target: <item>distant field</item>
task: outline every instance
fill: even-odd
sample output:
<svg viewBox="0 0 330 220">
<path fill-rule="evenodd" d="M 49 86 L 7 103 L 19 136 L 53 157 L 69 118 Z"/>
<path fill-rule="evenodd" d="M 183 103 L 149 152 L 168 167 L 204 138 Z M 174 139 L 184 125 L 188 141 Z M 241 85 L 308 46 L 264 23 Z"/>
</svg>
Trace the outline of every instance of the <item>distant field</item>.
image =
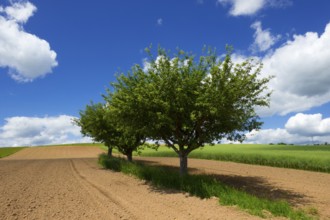
<svg viewBox="0 0 330 220">
<path fill-rule="evenodd" d="M 6 147 L 4 148 L 0 148 L 0 158 L 2 158 L 10 155 L 25 148 L 26 147 Z"/>
<path fill-rule="evenodd" d="M 228 161 L 250 164 L 299 169 L 330 173 L 330 145 L 308 146 L 278 145 L 246 144 L 218 144 L 220 145 L 206 146 L 204 148 L 198 149 L 190 153 L 189 157 L 193 158 L 213 160 Z M 141 150 L 140 156 L 151 157 L 177 157 L 174 151 L 166 147 L 162 146 L 156 151 L 148 148 Z M 104 150 L 108 149 L 103 144 L 97 143 L 80 143 L 76 144 L 65 144 L 53 145 L 56 146 L 92 146 L 99 147 Z M 24 147 L 14 148 L 0 148 L 0 158 L 14 153 L 24 148 Z M 118 153 L 118 151 L 114 149 L 113 153 Z"/>
<path fill-rule="evenodd" d="M 103 144 L 99 143 L 78 143 L 76 144 L 60 144 L 50 145 L 32 146 L 35 147 L 45 147 L 60 146 L 64 146 L 62 147 L 69 146 L 93 146 L 98 147 L 104 150 L 108 149 Z M 5 147 L 1 148 L 0 146 L 0 158 L 2 158 L 10 155 L 16 153 L 16 152 L 21 150 L 27 147 Z"/>
<path fill-rule="evenodd" d="M 190 153 L 189 157 L 194 158 L 226 161 L 230 161 L 242 163 L 264 165 L 269 166 L 290 168 L 324 172 L 330 173 L 330 145 L 308 146 L 276 145 L 265 145 L 243 144 L 220 144 L 213 146 L 205 146 L 204 148 L 198 149 Z M 164 157 L 177 157 L 173 150 L 162 146 L 157 151 L 150 149 L 145 149 L 141 151 L 141 156 Z"/>
<path fill-rule="evenodd" d="M 105 148 L 104 144 L 100 143 L 72 143 L 70 144 L 60 144 L 48 145 L 36 146 L 39 147 L 43 147 L 58 146 L 65 146 L 63 147 L 68 146 L 93 146 L 98 147 Z"/>
</svg>

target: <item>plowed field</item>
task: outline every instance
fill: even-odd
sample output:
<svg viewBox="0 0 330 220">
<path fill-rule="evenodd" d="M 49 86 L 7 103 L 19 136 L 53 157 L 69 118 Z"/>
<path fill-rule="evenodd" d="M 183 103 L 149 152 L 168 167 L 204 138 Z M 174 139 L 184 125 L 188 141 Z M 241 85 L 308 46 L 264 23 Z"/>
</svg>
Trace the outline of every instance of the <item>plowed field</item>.
<svg viewBox="0 0 330 220">
<path fill-rule="evenodd" d="M 233 207 L 224 207 L 219 205 L 217 199 L 210 199 L 204 200 L 175 191 L 155 189 L 144 182 L 123 174 L 102 169 L 97 164 L 97 155 L 103 151 L 95 147 L 51 147 L 27 148 L 11 156 L 0 160 L 0 219 L 7 219 L 259 219 Z M 214 174 L 218 178 L 227 183 L 254 193 L 268 197 L 284 198 L 299 206 L 304 207 L 314 206 L 320 210 L 321 219 L 330 219 L 330 175 L 328 174 L 287 169 L 265 167 L 232 163 L 189 159 L 189 166 L 192 172 L 205 172 Z M 154 164 L 177 165 L 179 160 L 172 158 L 138 158 Z"/>
</svg>

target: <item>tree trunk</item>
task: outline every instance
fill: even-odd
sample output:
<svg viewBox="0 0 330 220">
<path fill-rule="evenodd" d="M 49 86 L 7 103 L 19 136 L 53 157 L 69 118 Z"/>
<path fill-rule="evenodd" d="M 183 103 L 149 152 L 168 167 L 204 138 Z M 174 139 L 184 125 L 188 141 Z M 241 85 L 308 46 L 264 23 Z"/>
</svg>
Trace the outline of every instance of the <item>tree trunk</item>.
<svg viewBox="0 0 330 220">
<path fill-rule="evenodd" d="M 186 154 L 185 153 L 181 153 L 180 155 L 179 153 L 180 163 L 180 174 L 181 176 L 187 174 L 188 172 L 188 159 Z"/>
<path fill-rule="evenodd" d="M 107 153 L 108 157 L 112 157 L 112 147 L 108 147 L 108 152 Z"/>
<path fill-rule="evenodd" d="M 126 157 L 127 155 L 127 160 L 130 162 L 132 162 L 132 151 L 128 151 L 130 152 L 127 152 Z"/>
</svg>

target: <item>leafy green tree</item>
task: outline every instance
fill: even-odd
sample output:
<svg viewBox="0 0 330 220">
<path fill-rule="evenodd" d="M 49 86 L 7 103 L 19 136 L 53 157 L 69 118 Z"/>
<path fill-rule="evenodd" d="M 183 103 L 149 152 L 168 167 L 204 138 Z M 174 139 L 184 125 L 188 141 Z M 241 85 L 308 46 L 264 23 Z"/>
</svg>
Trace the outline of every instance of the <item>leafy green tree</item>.
<svg viewBox="0 0 330 220">
<path fill-rule="evenodd" d="M 115 114 L 121 125 L 140 132 L 150 139 L 163 141 L 166 145 L 177 153 L 180 159 L 180 174 L 187 174 L 187 156 L 194 150 L 224 138 L 235 141 L 243 141 L 245 137 L 244 132 L 260 128 L 261 124 L 255 110 L 256 106 L 268 106 L 270 94 L 266 86 L 270 79 L 259 77 L 262 65 L 251 60 L 238 64 L 232 62 L 230 50 L 222 60 L 217 56 L 213 50 L 209 50 L 206 54 L 198 59 L 188 53 L 181 51 L 172 58 L 163 49 L 159 49 L 156 60 L 150 55 L 149 63 L 144 69 L 136 64 L 128 74 L 122 74 L 117 78 L 117 82 L 112 84 L 114 91 L 108 90 L 108 96 L 104 97 L 111 104 L 111 111 Z"/>
<path fill-rule="evenodd" d="M 115 144 L 116 149 L 124 155 L 126 155 L 128 161 L 132 162 L 132 158 L 133 152 L 138 150 L 139 147 L 144 145 L 145 139 L 143 135 L 138 134 L 138 133 L 127 130 L 118 130 L 116 134 L 117 135 L 113 137 L 113 141 Z"/>
<path fill-rule="evenodd" d="M 80 118 L 73 121 L 81 128 L 81 132 L 84 136 L 88 136 L 92 138 L 96 142 L 100 142 L 104 144 L 104 145 L 108 147 L 108 156 L 111 157 L 112 155 L 112 151 L 114 144 L 112 138 L 116 132 L 116 131 L 112 123 L 108 119 L 107 114 L 106 116 L 107 111 L 103 104 L 99 103 L 96 104 L 92 103 L 86 106 L 85 110 L 80 111 Z"/>
<path fill-rule="evenodd" d="M 123 126 L 119 126 L 116 122 L 116 116 L 112 114 L 107 106 L 100 103 L 94 104 L 92 103 L 91 105 L 87 105 L 85 110 L 80 111 L 80 118 L 75 120 L 76 124 L 81 127 L 81 132 L 83 135 L 92 137 L 94 141 L 101 142 L 105 144 L 108 148 L 108 157 L 112 156 L 112 149 L 115 148 L 121 153 L 127 156 L 128 161 L 132 161 L 132 155 L 133 151 L 137 151 L 138 147 L 144 144 L 145 137 L 134 131 L 129 128 Z"/>
</svg>

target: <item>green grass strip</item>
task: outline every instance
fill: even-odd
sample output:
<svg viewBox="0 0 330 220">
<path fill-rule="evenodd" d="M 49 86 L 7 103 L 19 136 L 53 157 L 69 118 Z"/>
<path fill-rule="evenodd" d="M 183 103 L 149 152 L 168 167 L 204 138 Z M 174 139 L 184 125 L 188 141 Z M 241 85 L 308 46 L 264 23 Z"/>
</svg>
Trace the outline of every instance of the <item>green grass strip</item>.
<svg viewBox="0 0 330 220">
<path fill-rule="evenodd" d="M 2 158 L 8 156 L 17 152 L 25 148 L 26 147 L 7 147 L 3 148 L 0 148 L 0 158 Z"/>
<path fill-rule="evenodd" d="M 277 156 L 257 154 L 233 154 L 205 155 L 201 154 L 199 155 L 191 155 L 190 158 L 206 159 L 210 160 L 229 161 L 242 163 L 249 164 L 253 164 L 267 166 L 296 169 L 314 171 L 321 172 L 330 173 L 330 161 L 321 161 L 316 158 L 307 159 L 303 158 L 299 158 L 291 156 L 284 156 L 286 155 Z"/>
<path fill-rule="evenodd" d="M 206 159 L 210 160 L 229 161 L 248 164 L 254 164 L 267 166 L 289 168 L 314 171 L 321 172 L 330 173 L 330 145 L 318 146 L 293 146 L 287 145 L 283 146 L 279 145 L 240 145 L 220 144 L 222 145 L 206 146 L 205 147 L 194 151 L 189 154 L 189 158 Z M 147 148 L 141 151 L 141 156 L 162 157 L 177 157 L 177 155 L 174 151 L 163 146 L 161 146 L 157 151 Z"/>
<path fill-rule="evenodd" d="M 220 204 L 229 206 L 236 205 L 242 209 L 245 210 L 251 214 L 262 217 L 267 217 L 265 213 L 270 213 L 274 216 L 281 216 L 299 220 L 312 219 L 312 218 L 300 210 L 296 210 L 291 207 L 287 201 L 273 201 L 255 196 L 233 188 L 218 181 L 211 176 L 203 175 L 188 175 L 180 176 L 178 171 L 165 167 L 151 166 L 147 166 L 142 163 L 134 162 L 135 163 L 130 163 L 125 160 L 118 158 L 108 158 L 106 154 L 101 154 L 98 161 L 101 166 L 116 171 L 136 176 L 137 178 L 145 180 L 157 187 L 162 188 L 173 189 L 187 192 L 191 195 L 197 196 L 201 198 L 206 198 L 215 197 L 219 198 Z"/>
</svg>

